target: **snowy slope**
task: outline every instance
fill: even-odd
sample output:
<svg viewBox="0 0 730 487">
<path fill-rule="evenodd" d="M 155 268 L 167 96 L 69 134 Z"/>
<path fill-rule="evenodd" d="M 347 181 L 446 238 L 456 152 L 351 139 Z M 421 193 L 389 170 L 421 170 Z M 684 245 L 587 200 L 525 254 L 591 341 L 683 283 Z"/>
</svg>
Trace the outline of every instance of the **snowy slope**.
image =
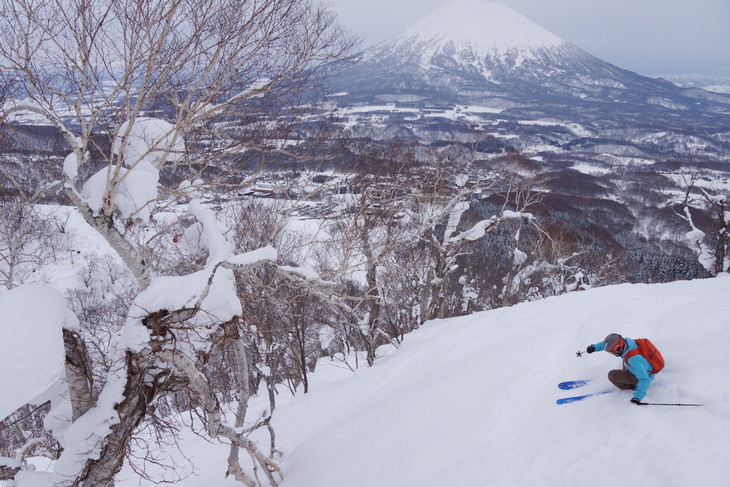
<svg viewBox="0 0 730 487">
<path fill-rule="evenodd" d="M 730 365 L 723 350 L 730 341 L 727 311 L 730 276 L 714 279 L 656 285 L 623 285 L 592 290 L 453 319 L 430 322 L 408 337 L 399 349 L 380 359 L 373 368 L 360 369 L 353 375 L 336 362 L 321 361 L 311 383 L 312 392 L 277 407 L 275 424 L 285 479 L 281 487 L 326 487 L 585 486 L 714 486 L 727 485 L 730 469 L 727 454 L 730 448 Z M 668 363 L 650 388 L 646 402 L 703 402 L 704 408 L 630 405 L 630 393 L 618 392 L 567 405 L 556 405 L 554 400 L 569 394 L 555 387 L 563 379 L 596 378 L 585 392 L 611 389 L 604 374 L 621 363 L 606 352 L 576 357 L 575 353 L 612 332 L 653 339 Z M 182 449 L 197 466 L 198 474 L 179 482 L 180 486 L 237 486 L 232 479 L 223 480 L 226 449 L 186 437 Z M 127 468 L 122 486 L 139 485 Z"/>
<path fill-rule="evenodd" d="M 407 338 L 401 349 L 369 370 L 362 370 L 352 378 L 281 409 L 278 425 L 289 476 L 284 487 L 327 486 L 499 486 L 614 485 L 620 480 L 626 485 L 658 486 L 724 485 L 730 474 L 727 453 L 730 449 L 730 364 L 718 349 L 730 340 L 727 313 L 730 278 L 659 285 L 627 285 L 605 288 L 429 324 Z M 663 352 L 668 364 L 649 390 L 646 401 L 705 402 L 705 408 L 639 407 L 629 403 L 630 393 L 621 392 L 559 407 L 554 400 L 567 394 L 554 386 L 563 379 L 597 378 L 588 391 L 610 389 L 604 372 L 621 366 L 619 360 L 605 353 L 577 358 L 574 352 L 614 331 L 635 337 L 650 337 Z"/>
<path fill-rule="evenodd" d="M 376 56 L 380 53 L 411 49 L 413 45 L 418 45 L 425 61 L 436 55 L 453 56 L 455 52 L 464 59 L 470 58 L 476 61 L 489 56 L 503 56 L 517 52 L 524 57 L 533 57 L 537 51 L 547 48 L 558 47 L 564 44 L 563 40 L 536 24 L 517 12 L 499 3 L 486 2 L 482 0 L 454 0 L 431 13 L 406 31 L 385 42 L 371 51 L 370 56 Z"/>
</svg>

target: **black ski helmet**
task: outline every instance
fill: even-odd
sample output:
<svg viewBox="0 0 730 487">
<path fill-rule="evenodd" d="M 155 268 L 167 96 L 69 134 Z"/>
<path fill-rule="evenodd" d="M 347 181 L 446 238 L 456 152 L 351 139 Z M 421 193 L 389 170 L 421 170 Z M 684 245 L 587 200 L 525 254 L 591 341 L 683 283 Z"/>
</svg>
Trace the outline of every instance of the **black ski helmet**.
<svg viewBox="0 0 730 487">
<path fill-rule="evenodd" d="M 615 355 L 619 356 L 623 354 L 625 350 L 627 345 L 625 339 L 619 334 L 612 333 L 608 335 L 604 341 L 604 346 L 605 350 Z"/>
</svg>

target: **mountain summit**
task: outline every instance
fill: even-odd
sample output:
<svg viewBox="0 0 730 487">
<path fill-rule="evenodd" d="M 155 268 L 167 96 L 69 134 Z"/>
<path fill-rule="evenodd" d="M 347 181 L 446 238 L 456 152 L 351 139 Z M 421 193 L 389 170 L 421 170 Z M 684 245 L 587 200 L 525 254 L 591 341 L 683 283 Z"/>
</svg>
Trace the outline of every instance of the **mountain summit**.
<svg viewBox="0 0 730 487">
<path fill-rule="evenodd" d="M 481 0 L 455 0 L 438 9 L 401 34 L 385 43 L 387 47 L 394 44 L 425 43 L 447 49 L 448 47 L 457 48 L 467 46 L 482 56 L 504 53 L 517 50 L 529 53 L 539 49 L 559 46 L 563 44 L 563 40 L 533 22 L 521 14 L 499 3 L 488 2 Z"/>
</svg>

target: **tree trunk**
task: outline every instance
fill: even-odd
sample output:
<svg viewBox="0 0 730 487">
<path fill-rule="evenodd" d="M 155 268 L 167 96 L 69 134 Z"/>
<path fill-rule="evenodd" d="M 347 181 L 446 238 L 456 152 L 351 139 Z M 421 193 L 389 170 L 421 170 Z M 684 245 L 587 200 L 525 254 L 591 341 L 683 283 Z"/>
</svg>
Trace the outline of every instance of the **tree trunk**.
<svg viewBox="0 0 730 487">
<path fill-rule="evenodd" d="M 85 344 L 81 338 L 77 333 L 64 329 L 63 335 L 66 357 L 66 378 L 68 386 L 72 408 L 72 420 L 75 421 L 89 410 L 94 404 L 94 400 L 92 392 L 93 380 L 91 373 L 91 367 Z"/>
<path fill-rule="evenodd" d="M 305 348 L 306 344 L 306 339 L 305 334 L 303 329 L 298 329 L 297 333 L 299 336 L 299 360 L 301 369 L 301 373 L 304 389 L 304 394 L 308 393 L 308 377 L 306 359 L 306 352 Z"/>
<path fill-rule="evenodd" d="M 130 441 L 134 432 L 146 414 L 149 403 L 156 397 L 159 391 L 145 384 L 145 376 L 148 368 L 140 365 L 140 355 L 127 352 L 126 360 L 127 378 L 124 390 L 124 400 L 115 407 L 120 421 L 111 427 L 111 431 L 105 439 L 105 443 L 98 460 L 89 460 L 84 470 L 73 486 L 101 487 L 113 487 L 115 475 L 121 470 Z"/>
<path fill-rule="evenodd" d="M 381 305 L 376 274 L 376 266 L 368 264 L 366 275 L 366 279 L 368 288 L 369 310 L 368 335 L 367 340 L 368 345 L 367 356 L 367 361 L 370 366 L 374 365 L 380 317 Z"/>
<path fill-rule="evenodd" d="M 719 228 L 715 253 L 715 276 L 725 271 L 724 265 L 728 240 L 728 225 L 725 219 L 726 207 L 725 202 L 721 200 L 717 204 L 717 217 Z"/>
<path fill-rule="evenodd" d="M 367 291 L 366 295 L 369 305 L 368 330 L 366 338 L 367 346 L 367 361 L 370 366 L 374 365 L 379 324 L 381 303 L 377 277 L 377 267 L 370 240 L 370 222 L 366 219 L 363 225 L 362 241 L 363 251 L 366 261 L 366 279 Z"/>
<path fill-rule="evenodd" d="M 249 374 L 248 360 L 245 346 L 238 327 L 238 320 L 232 320 L 224 325 L 224 329 L 227 336 L 234 336 L 233 346 L 236 365 L 236 376 L 239 388 L 238 403 L 234 426 L 238 429 L 244 426 L 247 409 L 248 401 L 250 397 Z M 239 442 L 232 440 L 228 460 L 228 469 L 226 475 L 232 475 L 238 480 L 249 486 L 252 481 L 243 471 L 240 465 L 239 458 L 239 453 L 242 446 Z"/>
</svg>

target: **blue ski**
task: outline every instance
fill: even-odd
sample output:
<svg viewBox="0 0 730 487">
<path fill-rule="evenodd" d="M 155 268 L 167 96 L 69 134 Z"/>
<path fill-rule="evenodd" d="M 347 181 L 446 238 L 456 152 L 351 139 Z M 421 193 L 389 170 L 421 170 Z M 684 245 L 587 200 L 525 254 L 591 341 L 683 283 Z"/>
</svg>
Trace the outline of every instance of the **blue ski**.
<svg viewBox="0 0 730 487">
<path fill-rule="evenodd" d="M 586 385 L 591 382 L 591 379 L 587 379 L 585 380 L 577 380 L 562 382 L 558 384 L 558 388 L 565 390 L 569 390 L 585 386 Z"/>
<path fill-rule="evenodd" d="M 589 397 L 605 394 L 612 393 L 614 390 L 606 391 L 595 393 L 584 395 L 559 399 L 555 402 L 558 404 L 565 404 L 574 402 L 579 401 L 585 399 Z"/>
</svg>

